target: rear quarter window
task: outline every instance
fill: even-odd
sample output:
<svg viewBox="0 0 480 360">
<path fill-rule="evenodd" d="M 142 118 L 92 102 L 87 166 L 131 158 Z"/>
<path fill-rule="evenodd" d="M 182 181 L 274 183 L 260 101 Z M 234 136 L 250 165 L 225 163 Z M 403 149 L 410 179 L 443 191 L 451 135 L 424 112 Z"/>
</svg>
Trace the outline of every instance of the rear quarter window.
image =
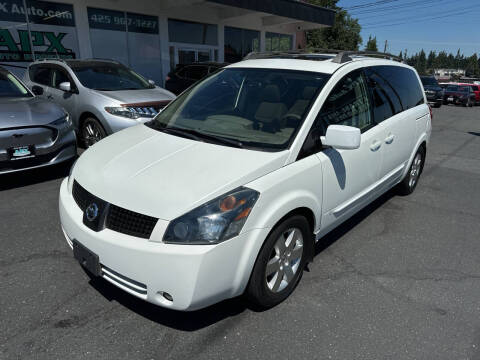
<svg viewBox="0 0 480 360">
<path fill-rule="evenodd" d="M 374 68 L 376 72 L 389 82 L 400 98 L 402 105 L 404 111 L 424 103 L 424 94 L 416 73 L 412 70 L 408 68 L 397 66 L 379 66 Z"/>
<path fill-rule="evenodd" d="M 31 66 L 29 69 L 29 76 L 31 80 L 32 81 L 36 83 L 48 86 L 52 85 L 51 84 L 51 68 L 45 66 L 39 65 L 35 66 Z"/>
</svg>

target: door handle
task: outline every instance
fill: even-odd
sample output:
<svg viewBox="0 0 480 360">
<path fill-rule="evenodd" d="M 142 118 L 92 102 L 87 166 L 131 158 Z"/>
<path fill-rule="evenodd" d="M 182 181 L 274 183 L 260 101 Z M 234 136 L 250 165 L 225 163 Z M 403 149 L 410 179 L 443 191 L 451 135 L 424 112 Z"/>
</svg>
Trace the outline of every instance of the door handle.
<svg viewBox="0 0 480 360">
<path fill-rule="evenodd" d="M 379 150 L 382 144 L 382 142 L 380 141 L 374 141 L 370 146 L 371 151 L 375 151 Z"/>
<path fill-rule="evenodd" d="M 386 145 L 387 144 L 391 144 L 394 141 L 395 135 L 391 134 L 389 134 L 385 140 Z"/>
<path fill-rule="evenodd" d="M 47 99 L 52 100 L 53 98 L 53 96 L 51 95 L 47 95 Z"/>
</svg>

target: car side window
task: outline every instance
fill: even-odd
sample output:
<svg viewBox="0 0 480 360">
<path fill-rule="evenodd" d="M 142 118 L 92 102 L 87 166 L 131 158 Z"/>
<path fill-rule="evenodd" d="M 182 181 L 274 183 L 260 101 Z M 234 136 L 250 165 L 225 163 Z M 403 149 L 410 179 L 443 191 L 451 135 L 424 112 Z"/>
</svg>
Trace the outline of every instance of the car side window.
<svg viewBox="0 0 480 360">
<path fill-rule="evenodd" d="M 372 104 L 375 121 L 379 123 L 389 118 L 403 110 L 402 104 L 397 92 L 392 87 L 385 77 L 379 74 L 374 67 L 365 68 L 365 73 L 367 77 L 368 85 L 371 94 Z"/>
<path fill-rule="evenodd" d="M 67 73 L 64 69 L 59 68 L 55 68 L 53 71 L 53 87 L 57 89 L 61 88 L 59 86 L 59 85 L 64 82 L 71 82 L 71 81 Z M 70 85 L 73 87 L 73 84 Z"/>
<path fill-rule="evenodd" d="M 421 85 L 416 73 L 412 69 L 400 66 L 390 66 L 387 65 L 375 67 L 375 72 L 380 75 L 389 82 L 399 95 L 403 106 L 404 111 L 424 103 L 424 93 Z"/>
<path fill-rule="evenodd" d="M 203 66 L 189 66 L 187 70 L 185 76 L 190 79 L 195 80 L 199 80 L 206 76 L 208 72 L 208 68 Z"/>
<path fill-rule="evenodd" d="M 29 72 L 30 79 L 34 82 L 43 85 L 47 86 L 51 86 L 51 68 L 46 66 L 38 65 L 40 66 L 34 66 L 30 67 Z"/>
<path fill-rule="evenodd" d="M 341 79 L 329 94 L 316 118 L 300 152 L 298 160 L 305 157 L 318 152 L 321 150 L 320 136 L 324 136 L 329 125 L 346 125 L 359 128 L 363 133 L 375 125 L 371 114 L 371 110 L 366 81 L 364 76 L 362 70 L 355 70 Z"/>
</svg>

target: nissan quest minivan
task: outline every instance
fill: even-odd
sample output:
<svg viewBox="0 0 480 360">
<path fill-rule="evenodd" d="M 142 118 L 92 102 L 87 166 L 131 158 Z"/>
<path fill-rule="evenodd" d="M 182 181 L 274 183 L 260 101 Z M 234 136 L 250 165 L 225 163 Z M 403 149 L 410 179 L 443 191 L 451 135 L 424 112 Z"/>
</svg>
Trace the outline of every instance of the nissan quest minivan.
<svg viewBox="0 0 480 360">
<path fill-rule="evenodd" d="M 59 204 L 62 229 L 75 257 L 87 270 L 131 294 L 154 304 L 177 310 L 193 310 L 243 294 L 255 305 L 264 308 L 272 307 L 287 298 L 295 288 L 307 263 L 313 260 L 315 242 L 389 189 L 396 186 L 403 195 L 413 193 L 422 172 L 431 132 L 431 115 L 418 74 L 413 68 L 399 62 L 348 53 L 300 55 L 252 54 L 249 59 L 230 65 L 201 81 L 178 97 L 151 121 L 116 133 L 91 147 L 80 157 L 61 186 Z"/>
</svg>

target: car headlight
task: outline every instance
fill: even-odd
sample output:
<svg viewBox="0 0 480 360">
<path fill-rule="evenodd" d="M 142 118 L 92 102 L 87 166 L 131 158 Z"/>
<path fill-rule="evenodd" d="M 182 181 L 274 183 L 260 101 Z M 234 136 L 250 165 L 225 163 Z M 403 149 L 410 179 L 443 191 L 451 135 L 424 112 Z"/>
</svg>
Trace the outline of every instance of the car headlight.
<svg viewBox="0 0 480 360">
<path fill-rule="evenodd" d="M 50 123 L 50 125 L 52 125 L 58 127 L 68 127 L 72 126 L 72 121 L 70 115 L 67 113 L 65 113 L 62 117 Z"/>
<path fill-rule="evenodd" d="M 124 117 L 132 119 L 137 119 L 141 117 L 148 118 L 153 118 L 156 114 L 157 113 L 145 112 L 138 112 L 128 107 L 105 107 L 105 111 L 113 115 L 118 116 Z"/>
<path fill-rule="evenodd" d="M 239 234 L 259 196 L 259 192 L 246 188 L 242 187 L 214 199 L 182 216 L 170 222 L 163 239 L 164 243 L 197 245 L 198 244 L 216 244 L 229 239 Z"/>
</svg>

